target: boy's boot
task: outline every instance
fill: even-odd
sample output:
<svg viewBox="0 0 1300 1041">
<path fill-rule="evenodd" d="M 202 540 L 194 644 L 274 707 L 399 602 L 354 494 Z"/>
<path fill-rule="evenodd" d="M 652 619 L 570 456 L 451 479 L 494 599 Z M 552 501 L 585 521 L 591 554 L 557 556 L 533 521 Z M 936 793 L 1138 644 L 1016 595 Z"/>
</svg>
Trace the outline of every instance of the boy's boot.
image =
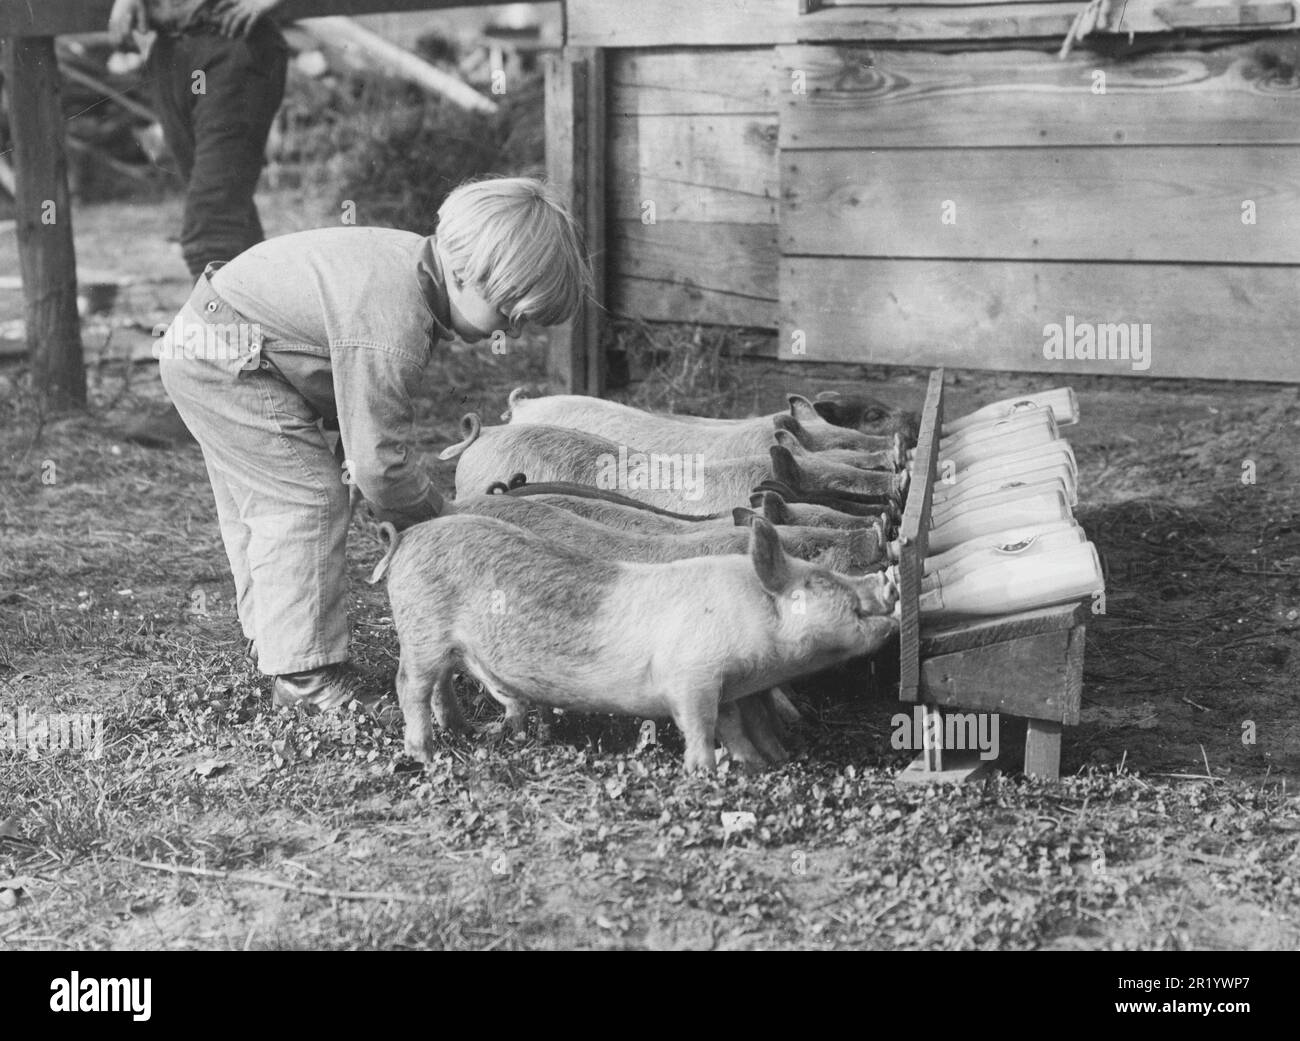
<svg viewBox="0 0 1300 1041">
<path fill-rule="evenodd" d="M 276 676 L 273 683 L 273 701 L 279 707 L 302 705 L 311 714 L 339 709 L 356 699 L 364 711 L 377 715 L 384 706 L 382 698 L 368 690 L 366 680 L 349 663 L 339 663 L 301 672 Z"/>
</svg>

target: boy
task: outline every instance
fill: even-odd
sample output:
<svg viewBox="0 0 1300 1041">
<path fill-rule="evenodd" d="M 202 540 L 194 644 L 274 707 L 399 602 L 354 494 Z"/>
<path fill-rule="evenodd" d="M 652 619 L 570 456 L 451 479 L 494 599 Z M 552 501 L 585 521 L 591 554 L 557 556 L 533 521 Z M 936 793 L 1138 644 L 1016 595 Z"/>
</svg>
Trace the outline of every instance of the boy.
<svg viewBox="0 0 1300 1041">
<path fill-rule="evenodd" d="M 238 597 L 238 615 L 264 674 L 272 675 L 275 703 L 331 710 L 363 695 L 358 675 L 347 666 L 349 629 L 346 607 L 345 541 L 350 518 L 349 484 L 354 483 L 379 515 L 401 528 L 455 510 L 434 491 L 406 443 L 413 423 L 412 395 L 435 345 L 456 335 L 471 343 L 499 333 L 517 335 L 521 322 L 555 325 L 572 316 L 591 283 L 574 219 L 535 180 L 509 177 L 462 185 L 440 207 L 436 234 L 428 238 L 397 230 L 362 227 L 327 228 L 282 236 L 254 246 L 226 265 L 211 265 L 157 347 L 163 384 L 203 451 Z M 318 423 L 337 419 L 345 462 L 342 471 Z"/>
</svg>

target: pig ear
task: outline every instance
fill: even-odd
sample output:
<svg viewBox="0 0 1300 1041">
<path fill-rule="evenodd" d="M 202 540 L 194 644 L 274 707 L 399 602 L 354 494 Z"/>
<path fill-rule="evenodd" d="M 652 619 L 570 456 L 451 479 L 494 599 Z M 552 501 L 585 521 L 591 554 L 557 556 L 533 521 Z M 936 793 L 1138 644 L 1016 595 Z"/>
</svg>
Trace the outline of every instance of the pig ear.
<svg viewBox="0 0 1300 1041">
<path fill-rule="evenodd" d="M 825 390 L 818 393 L 815 398 L 815 402 L 836 401 L 841 398 L 841 392 L 833 390 Z"/>
<path fill-rule="evenodd" d="M 773 595 L 780 595 L 788 589 L 793 579 L 793 573 L 775 528 L 765 520 L 756 517 L 752 523 L 750 553 L 759 580 L 765 591 Z"/>
<path fill-rule="evenodd" d="M 774 524 L 781 523 L 784 519 L 784 500 L 775 492 L 765 491 L 751 495 L 751 506 L 756 510 L 766 519 Z"/>
<path fill-rule="evenodd" d="M 793 488 L 799 487 L 802 482 L 802 472 L 789 449 L 779 445 L 774 445 L 769 450 L 772 463 L 772 471 L 775 478 Z"/>
<path fill-rule="evenodd" d="M 791 414 L 796 421 L 802 424 L 813 423 L 821 421 L 813 403 L 806 398 L 799 395 L 790 395 L 788 398 Z"/>
<path fill-rule="evenodd" d="M 788 431 L 791 433 L 797 433 L 799 424 L 792 416 L 784 414 L 778 414 L 773 417 L 773 422 L 774 426 L 777 431 Z"/>
<path fill-rule="evenodd" d="M 734 507 L 732 513 L 733 519 L 735 526 L 744 527 L 752 523 L 761 516 L 752 509 L 742 507 Z"/>
<path fill-rule="evenodd" d="M 835 423 L 839 414 L 839 406 L 837 402 L 829 400 L 819 400 L 813 404 L 813 408 L 820 417 L 828 422 Z"/>
<path fill-rule="evenodd" d="M 804 447 L 793 433 L 787 430 L 781 429 L 775 430 L 775 437 L 777 445 L 782 446 L 790 450 L 791 453 L 796 456 L 804 454 Z"/>
</svg>

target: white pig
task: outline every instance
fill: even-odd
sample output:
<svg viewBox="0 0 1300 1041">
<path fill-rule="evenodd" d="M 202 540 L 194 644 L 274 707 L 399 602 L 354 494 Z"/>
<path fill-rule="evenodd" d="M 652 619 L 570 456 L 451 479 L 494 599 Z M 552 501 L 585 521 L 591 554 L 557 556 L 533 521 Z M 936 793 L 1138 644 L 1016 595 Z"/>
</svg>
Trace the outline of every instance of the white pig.
<svg viewBox="0 0 1300 1041">
<path fill-rule="evenodd" d="M 574 711 L 672 719 L 686 738 L 686 770 L 713 771 L 715 733 L 735 722 L 728 705 L 741 698 L 879 649 L 896 630 L 897 589 L 881 574 L 854 579 L 787 557 L 770 523 L 754 520 L 749 554 L 700 558 L 660 564 L 617 563 L 568 548 L 495 518 L 451 515 L 409 527 L 386 559 L 392 613 L 402 649 L 396 686 L 406 722 L 405 751 L 426 763 L 434 757 L 430 708 L 442 727 L 462 731 L 467 727 L 451 688 L 452 671 L 458 660 L 505 708 L 508 722 L 522 719 L 528 702 Z"/>
<path fill-rule="evenodd" d="M 907 470 L 896 475 L 823 462 L 812 452 L 796 463 L 788 450 L 774 444 L 767 455 L 727 459 L 706 459 L 696 455 L 650 452 L 581 431 L 547 425 L 517 424 L 483 428 L 477 414 L 467 414 L 462 423 L 465 440 L 442 451 L 440 459 L 459 458 L 456 473 L 457 497 L 486 493 L 493 483 L 508 480 L 514 473 L 523 473 L 530 483 L 561 481 L 611 489 L 654 506 L 686 514 L 706 515 L 746 504 L 753 486 L 772 476 L 800 491 L 845 492 L 864 496 L 897 497 L 907 485 Z"/>
<path fill-rule="evenodd" d="M 718 459 L 761 455 L 771 446 L 778 421 L 808 449 L 817 450 L 836 448 L 863 451 L 898 450 L 893 437 L 882 435 L 874 436 L 832 425 L 819 414 L 809 400 L 796 394 L 789 397 L 790 412 L 743 419 L 720 419 L 683 416 L 649 412 L 604 399 L 577 395 L 556 395 L 529 399 L 521 397 L 521 387 L 510 393 L 508 409 L 502 418 L 514 423 L 551 425 L 581 430 L 620 443 L 635 444 L 656 452 L 695 453 Z"/>
<path fill-rule="evenodd" d="M 706 556 L 748 552 L 750 538 L 746 527 L 760 515 L 749 509 L 735 508 L 733 527 L 702 521 L 688 531 L 656 532 L 617 530 L 558 507 L 539 502 L 535 498 L 504 495 L 485 495 L 456 500 L 456 513 L 492 517 L 526 528 L 544 537 L 606 559 L 637 562 L 662 562 Z M 844 530 L 827 528 L 778 526 L 778 538 L 787 553 L 835 571 L 855 574 L 877 569 L 888 561 L 877 529 Z"/>
<path fill-rule="evenodd" d="M 701 524 L 728 526 L 734 524 L 735 510 L 687 520 L 665 515 L 645 508 L 645 504 L 631 505 L 592 496 L 552 493 L 530 493 L 525 497 L 556 507 L 619 530 L 652 533 L 692 532 Z M 888 532 L 888 520 L 883 514 L 873 517 L 852 515 L 814 504 L 787 503 L 775 491 L 751 494 L 749 505 L 773 524 L 848 530 L 867 528 L 875 531 L 882 540 Z"/>
</svg>

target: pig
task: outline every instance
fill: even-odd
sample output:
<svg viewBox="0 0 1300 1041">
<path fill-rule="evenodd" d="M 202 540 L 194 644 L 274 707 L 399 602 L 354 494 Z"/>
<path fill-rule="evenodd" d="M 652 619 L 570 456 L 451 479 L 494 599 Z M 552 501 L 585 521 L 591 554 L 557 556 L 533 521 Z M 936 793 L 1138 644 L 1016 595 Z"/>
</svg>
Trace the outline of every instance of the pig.
<svg viewBox="0 0 1300 1041">
<path fill-rule="evenodd" d="M 508 723 L 519 725 L 530 702 L 566 710 L 672 719 L 686 738 L 685 770 L 713 772 L 716 763 L 714 745 L 719 726 L 737 740 L 737 700 L 881 648 L 897 630 L 897 590 L 883 573 L 853 578 L 787 556 L 772 525 L 758 517 L 752 523 L 748 553 L 651 564 L 616 562 L 570 548 L 493 517 L 449 515 L 409 527 L 376 571 L 387 570 L 392 615 L 402 649 L 396 686 L 405 720 L 405 752 L 428 764 L 434 757 L 431 712 L 442 727 L 462 731 L 467 728 L 450 680 L 457 661 L 505 708 Z"/>
<path fill-rule="evenodd" d="M 535 499 L 620 530 L 662 533 L 690 531 L 700 524 L 733 524 L 735 510 L 696 517 L 688 517 L 654 509 L 645 504 L 599 490 L 561 484 L 523 485 L 511 494 Z M 882 539 L 888 532 L 889 520 L 885 513 L 874 516 L 857 516 L 810 503 L 788 503 L 775 492 L 751 493 L 749 505 L 773 524 L 842 529 L 873 528 Z M 581 494 L 566 493 L 563 488 L 577 492 L 581 488 Z"/>
<path fill-rule="evenodd" d="M 456 513 L 495 517 L 572 548 L 584 549 L 605 559 L 648 563 L 747 552 L 750 539 L 746 527 L 697 522 L 691 530 L 656 533 L 635 532 L 611 528 L 558 507 L 539 502 L 535 498 L 504 495 L 485 495 L 456 500 Z M 879 532 L 874 529 L 845 530 L 807 527 L 778 527 L 778 537 L 785 551 L 798 559 L 811 561 L 834 571 L 856 574 L 879 569 L 886 561 Z M 734 525 L 748 525 L 761 516 L 749 508 L 735 508 Z"/>
<path fill-rule="evenodd" d="M 775 492 L 788 504 L 817 504 L 839 513 L 863 517 L 870 517 L 884 512 L 896 523 L 902 513 L 902 500 L 895 496 L 865 496 L 834 492 L 816 491 L 793 487 L 785 481 L 775 478 L 771 478 L 761 482 L 752 490 L 752 494 L 767 491 Z"/>
<path fill-rule="evenodd" d="M 465 440 L 442 451 L 440 459 L 459 458 L 456 474 L 457 497 L 486 492 L 490 485 L 520 471 L 531 482 L 569 481 L 601 488 L 617 487 L 620 492 L 660 508 L 693 515 L 707 515 L 747 503 L 751 487 L 773 475 L 792 487 L 805 491 L 821 490 L 885 498 L 900 495 L 909 477 L 906 470 L 896 475 L 823 462 L 812 452 L 796 463 L 788 449 L 773 444 L 765 456 L 707 460 L 697 456 L 650 453 L 585 432 L 547 425 L 517 424 L 484 428 L 476 414 L 468 414 L 462 422 Z"/>
<path fill-rule="evenodd" d="M 865 451 L 887 450 L 893 445 L 889 437 L 875 437 L 828 423 L 818 412 L 811 401 L 798 395 L 789 395 L 790 412 L 744 419 L 716 419 L 651 413 L 604 399 L 577 395 L 558 395 L 527 399 L 522 397 L 522 388 L 517 388 L 509 394 L 508 407 L 502 418 L 512 423 L 551 425 L 581 430 L 618 443 L 635 444 L 652 451 L 671 453 L 699 453 L 712 460 L 762 455 L 773 442 L 774 428 L 778 421 L 810 451 L 835 448 Z"/>
<path fill-rule="evenodd" d="M 874 515 L 858 515 L 841 511 L 828 506 L 811 503 L 788 501 L 776 490 L 758 490 L 751 493 L 750 505 L 772 523 L 779 525 L 793 524 L 810 527 L 849 529 L 870 525 L 883 536 L 888 532 L 891 518 L 884 512 Z"/>
<path fill-rule="evenodd" d="M 898 470 L 906 453 L 897 453 L 892 450 L 869 452 L 846 449 L 828 449 L 816 453 L 817 460 L 821 462 L 836 463 L 860 469 L 893 472 Z M 801 461 L 813 454 L 806 449 L 792 433 L 779 428 L 775 433 L 776 444 L 787 448 L 796 461 Z"/>
<path fill-rule="evenodd" d="M 900 433 L 908 448 L 915 445 L 919 430 L 919 416 L 914 412 L 895 408 L 875 398 L 853 392 L 823 391 L 817 395 L 813 405 L 816 412 L 831 424 L 868 433 Z"/>
</svg>

